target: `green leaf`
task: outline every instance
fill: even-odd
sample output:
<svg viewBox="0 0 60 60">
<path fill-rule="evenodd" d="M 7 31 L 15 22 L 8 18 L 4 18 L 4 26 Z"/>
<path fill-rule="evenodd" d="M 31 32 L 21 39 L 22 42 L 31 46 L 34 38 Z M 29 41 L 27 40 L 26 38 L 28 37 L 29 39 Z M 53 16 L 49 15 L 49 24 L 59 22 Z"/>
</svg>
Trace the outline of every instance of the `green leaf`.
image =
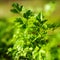
<svg viewBox="0 0 60 60">
<path fill-rule="evenodd" d="M 42 20 L 41 23 L 43 24 L 48 20 Z"/>
<path fill-rule="evenodd" d="M 27 19 L 29 19 L 32 15 L 32 14 L 31 10 L 28 10 L 27 12 L 23 14 L 23 17 Z"/>
<path fill-rule="evenodd" d="M 11 12 L 16 13 L 17 13 L 19 12 L 15 9 L 11 9 Z"/>
<path fill-rule="evenodd" d="M 18 3 L 14 3 L 13 2 L 12 7 L 16 8 L 20 6 L 19 5 Z"/>
<path fill-rule="evenodd" d="M 22 28 L 25 29 L 26 29 L 26 24 L 23 24 Z"/>
<path fill-rule="evenodd" d="M 34 25 L 38 27 L 41 25 L 37 22 L 34 22 Z"/>
<path fill-rule="evenodd" d="M 36 17 L 36 18 L 40 23 L 41 21 L 41 13 L 39 13 Z"/>
<path fill-rule="evenodd" d="M 13 8 L 10 10 L 14 13 L 18 13 L 22 11 L 23 7 L 22 4 L 20 7 L 18 3 L 13 3 L 12 6 Z"/>
<path fill-rule="evenodd" d="M 14 22 L 17 22 L 21 24 L 23 24 L 23 22 L 21 18 L 16 18 L 16 21 Z"/>
<path fill-rule="evenodd" d="M 20 6 L 18 10 L 21 11 L 22 11 L 23 7 L 24 6 Z"/>
<path fill-rule="evenodd" d="M 39 22 L 42 24 L 43 24 L 48 20 L 45 20 L 43 19 L 44 17 L 40 12 L 36 17 L 36 18 L 38 21 Z M 42 18 L 42 21 L 41 19 Z"/>
</svg>

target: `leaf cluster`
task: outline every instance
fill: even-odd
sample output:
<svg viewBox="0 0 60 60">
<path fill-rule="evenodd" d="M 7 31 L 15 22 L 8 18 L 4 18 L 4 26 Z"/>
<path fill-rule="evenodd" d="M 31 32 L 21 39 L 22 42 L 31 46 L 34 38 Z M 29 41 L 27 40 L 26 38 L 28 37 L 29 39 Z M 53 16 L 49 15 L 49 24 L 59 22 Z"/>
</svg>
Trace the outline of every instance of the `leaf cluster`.
<svg viewBox="0 0 60 60">
<path fill-rule="evenodd" d="M 49 60 L 53 59 L 48 57 L 51 57 L 51 55 L 48 48 L 47 50 L 46 47 L 49 43 L 50 40 L 49 39 L 48 31 L 52 29 L 53 29 L 53 31 L 58 27 L 60 26 L 55 24 L 56 23 L 50 24 L 47 23 L 47 19 L 43 16 L 42 12 L 37 13 L 37 14 L 30 10 L 25 11 L 24 13 L 21 11 L 23 11 L 23 7 L 21 4 L 21 6 L 17 3 L 13 3 L 12 5 L 13 9 L 11 9 L 12 12 L 18 14 L 19 14 L 19 16 L 21 17 L 17 17 L 15 21 L 14 22 L 14 34 L 12 40 L 14 42 L 13 47 L 8 49 L 8 54 L 10 54 L 12 56 L 13 60 Z M 20 15 L 21 12 L 22 14 Z"/>
</svg>

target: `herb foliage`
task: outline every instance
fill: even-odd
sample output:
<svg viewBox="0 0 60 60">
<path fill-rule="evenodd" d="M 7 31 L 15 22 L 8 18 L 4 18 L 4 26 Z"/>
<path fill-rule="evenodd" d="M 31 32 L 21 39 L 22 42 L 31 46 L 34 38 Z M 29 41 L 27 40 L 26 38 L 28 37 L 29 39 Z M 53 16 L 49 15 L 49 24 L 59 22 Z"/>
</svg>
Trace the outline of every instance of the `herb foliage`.
<svg viewBox="0 0 60 60">
<path fill-rule="evenodd" d="M 19 14 L 20 17 L 17 17 L 15 21 L 14 22 L 14 31 L 12 40 L 13 44 L 13 47 L 9 48 L 8 50 L 8 54 L 11 55 L 13 60 L 59 60 L 57 56 L 55 57 L 54 53 L 56 53 L 56 56 L 58 54 L 57 49 L 57 47 L 51 47 L 53 48 L 46 46 L 49 45 L 50 41 L 49 39 L 50 35 L 49 37 L 48 32 L 50 30 L 54 31 L 56 28 L 60 26 L 59 24 L 54 24 L 56 23 L 50 24 L 47 23 L 47 19 L 43 16 L 42 12 L 37 13 L 37 14 L 30 10 L 26 10 L 24 13 L 23 10 L 24 9 L 22 5 L 20 5 L 17 3 L 13 3 L 12 6 L 11 12 L 18 14 Z"/>
</svg>

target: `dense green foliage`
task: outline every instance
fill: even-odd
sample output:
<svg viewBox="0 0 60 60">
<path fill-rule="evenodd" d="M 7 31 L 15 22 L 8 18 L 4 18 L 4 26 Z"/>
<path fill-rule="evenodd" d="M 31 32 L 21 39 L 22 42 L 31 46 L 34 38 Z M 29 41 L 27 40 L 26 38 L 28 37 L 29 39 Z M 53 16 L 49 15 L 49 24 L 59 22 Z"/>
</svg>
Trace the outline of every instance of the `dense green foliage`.
<svg viewBox="0 0 60 60">
<path fill-rule="evenodd" d="M 13 28 L 10 26 L 14 25 L 10 23 L 4 18 L 1 18 L 0 21 L 0 60 L 5 60 L 6 57 L 6 60 L 9 60 L 10 56 L 7 54 L 5 53 L 9 50 L 7 49 L 12 46 L 11 40 L 10 39 L 12 38 L 13 34 L 12 30 L 13 32 Z M 11 59 L 10 58 L 10 60 L 11 60 Z"/>
<path fill-rule="evenodd" d="M 56 36 L 52 35 L 53 36 L 49 35 L 49 32 L 52 31 L 52 32 L 57 28 L 60 26 L 60 24 L 54 23 L 51 24 L 47 23 L 47 20 L 44 16 L 43 12 L 40 11 L 39 13 L 36 13 L 31 10 L 27 10 L 25 11 L 23 6 L 21 6 L 17 3 L 13 3 L 12 7 L 11 12 L 15 13 L 19 15 L 20 16 L 15 18 L 17 19 L 13 20 L 15 21 L 11 23 L 11 26 L 8 22 L 8 25 L 6 25 L 5 23 L 4 28 L 5 26 L 5 25 L 7 26 L 7 28 L 6 26 L 7 30 L 6 31 L 2 31 L 1 29 L 2 33 L 1 31 L 0 35 L 1 36 L 2 36 L 1 34 L 5 33 L 4 32 L 6 33 L 5 35 L 9 35 L 9 37 L 5 38 L 4 38 L 6 42 L 5 45 L 0 47 L 0 50 L 1 54 L 2 54 L 1 50 L 2 51 L 4 47 L 4 50 L 7 49 L 5 50 L 7 51 L 3 51 L 4 55 L 3 53 L 4 56 L 3 57 L 6 55 L 7 55 L 9 59 L 7 60 L 11 59 L 9 60 L 60 60 L 60 46 L 59 44 L 60 40 Z M 2 46 L 4 44 L 0 42 Z M 2 26 L 2 28 L 0 28 L 4 30 Z M 6 47 L 4 46 L 7 45 Z M 2 39 L 1 37 L 0 37 L 0 38 Z M 8 34 L 7 33 L 8 32 Z"/>
</svg>

